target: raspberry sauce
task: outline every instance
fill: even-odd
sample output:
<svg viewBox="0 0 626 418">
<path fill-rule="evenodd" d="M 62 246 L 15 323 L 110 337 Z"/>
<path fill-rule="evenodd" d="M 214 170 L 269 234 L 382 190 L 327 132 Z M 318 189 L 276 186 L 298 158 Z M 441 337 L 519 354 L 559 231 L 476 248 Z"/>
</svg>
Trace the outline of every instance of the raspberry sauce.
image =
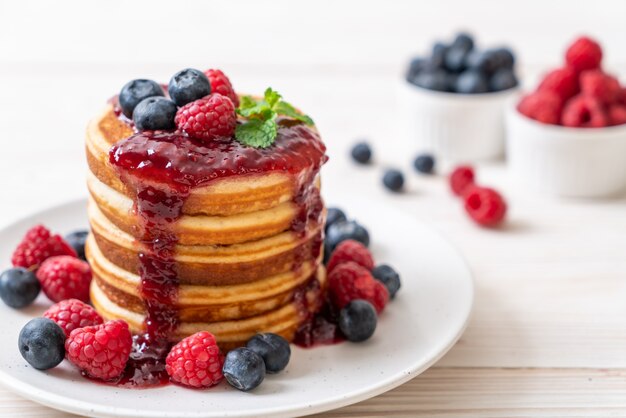
<svg viewBox="0 0 626 418">
<path fill-rule="evenodd" d="M 322 165 L 326 160 L 325 147 L 316 131 L 305 125 L 288 119 L 278 120 L 278 137 L 271 147 L 264 149 L 247 147 L 230 138 L 216 141 L 199 141 L 179 132 L 139 132 L 115 144 L 109 152 L 109 161 L 117 170 L 120 178 L 135 195 L 134 210 L 138 219 L 136 235 L 146 250 L 139 254 L 141 284 L 139 290 L 147 311 L 145 326 L 148 334 L 140 337 L 142 344 L 135 344 L 126 373 L 118 384 L 133 387 L 158 384 L 164 379 L 163 358 L 168 352 L 160 350 L 179 324 L 177 302 L 179 285 L 175 257 L 175 249 L 178 239 L 171 225 L 181 217 L 184 203 L 193 189 L 218 179 L 233 176 L 252 175 L 273 172 L 286 172 L 295 175 L 293 200 L 299 209 L 292 223 L 292 230 L 299 235 L 304 234 L 309 223 L 323 223 L 323 203 L 314 181 Z M 312 255 L 317 256 L 323 237 L 319 236 L 313 248 Z M 296 256 L 293 268 L 298 270 L 306 254 Z"/>
</svg>

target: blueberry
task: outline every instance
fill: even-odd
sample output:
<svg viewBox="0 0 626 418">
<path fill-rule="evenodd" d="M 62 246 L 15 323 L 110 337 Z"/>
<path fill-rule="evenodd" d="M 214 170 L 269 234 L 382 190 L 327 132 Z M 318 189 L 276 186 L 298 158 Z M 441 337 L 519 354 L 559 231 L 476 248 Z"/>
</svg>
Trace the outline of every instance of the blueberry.
<svg viewBox="0 0 626 418">
<path fill-rule="evenodd" d="M 394 169 L 389 169 L 384 172 L 383 178 L 383 183 L 385 187 L 392 191 L 397 192 L 402 191 L 404 184 L 404 177 L 401 171 Z"/>
<path fill-rule="evenodd" d="M 446 53 L 444 61 L 445 66 L 448 70 L 454 72 L 459 72 L 463 71 L 466 67 L 466 62 L 470 51 L 462 48 L 456 47 L 451 47 Z"/>
<path fill-rule="evenodd" d="M 341 242 L 348 239 L 352 239 L 360 242 L 367 247 L 370 241 L 369 233 L 365 228 L 355 221 L 337 221 L 328 228 L 326 239 L 327 248 L 331 253 L 337 245 Z"/>
<path fill-rule="evenodd" d="M 370 302 L 360 299 L 355 299 L 349 303 L 340 311 L 338 324 L 341 331 L 348 340 L 354 342 L 361 342 L 367 340 L 374 334 L 377 324 L 377 317 L 376 310 Z"/>
<path fill-rule="evenodd" d="M 203 72 L 195 69 L 187 68 L 176 73 L 170 80 L 168 87 L 168 91 L 171 98 L 178 106 L 183 106 L 186 104 L 211 94 L 211 86 L 209 80 Z"/>
<path fill-rule="evenodd" d="M 163 97 L 150 97 L 140 102 L 136 107 L 133 113 L 133 120 L 137 129 L 141 131 L 146 130 L 171 130 L 175 128 L 175 124 L 174 119 L 177 111 L 177 107 L 175 103 Z"/>
<path fill-rule="evenodd" d="M 460 32 L 456 36 L 452 44 L 452 48 L 459 48 L 464 49 L 468 51 L 474 48 L 474 41 L 472 36 L 468 33 Z"/>
<path fill-rule="evenodd" d="M 498 48 L 494 50 L 494 54 L 496 55 L 498 64 L 498 68 L 502 68 L 513 69 L 515 61 L 513 52 L 510 49 L 502 47 L 504 48 Z"/>
<path fill-rule="evenodd" d="M 265 370 L 269 373 L 276 373 L 281 371 L 286 367 L 289 362 L 291 353 L 289 342 L 279 335 L 271 333 L 262 333 L 254 336 L 247 342 L 246 347 L 261 356 L 265 364 Z"/>
<path fill-rule="evenodd" d="M 456 85 L 456 92 L 466 94 L 475 94 L 488 92 L 489 90 L 488 82 L 486 78 L 483 73 L 471 70 L 468 70 L 459 75 Z"/>
<path fill-rule="evenodd" d="M 326 226 L 325 230 L 327 231 L 330 225 L 340 221 L 346 221 L 347 219 L 346 215 L 345 214 L 341 209 L 333 207 L 329 207 L 327 211 L 327 215 Z"/>
<path fill-rule="evenodd" d="M 448 46 L 440 42 L 436 42 L 433 46 L 432 52 L 430 60 L 430 64 L 432 68 L 443 68 L 445 56 L 449 48 Z"/>
<path fill-rule="evenodd" d="M 65 236 L 65 239 L 68 243 L 77 253 L 79 258 L 86 261 L 85 252 L 85 244 L 89 231 L 85 230 L 78 230 L 80 231 L 75 231 Z"/>
<path fill-rule="evenodd" d="M 401 285 L 399 274 L 391 267 L 388 265 L 384 264 L 375 267 L 372 271 L 372 275 L 378 280 L 384 284 L 388 291 L 391 298 L 394 298 Z"/>
<path fill-rule="evenodd" d="M 241 391 L 249 391 L 260 385 L 264 379 L 266 371 L 263 359 L 259 354 L 247 348 L 240 347 L 228 352 L 223 365 L 223 372 L 224 376 L 230 385 Z"/>
<path fill-rule="evenodd" d="M 492 50 L 482 51 L 473 50 L 469 53 L 466 58 L 466 67 L 472 70 L 489 74 L 493 73 L 496 69 L 498 64 L 497 57 Z"/>
<path fill-rule="evenodd" d="M 424 71 L 415 76 L 411 82 L 416 85 L 423 88 L 431 90 L 440 91 L 450 91 L 447 73 L 443 70 L 436 70 Z"/>
<path fill-rule="evenodd" d="M 410 82 L 415 76 L 428 67 L 428 61 L 424 58 L 420 57 L 416 57 L 411 60 L 408 71 L 406 75 L 406 80 Z"/>
<path fill-rule="evenodd" d="M 6 305 L 17 309 L 25 307 L 31 304 L 37 297 L 41 289 L 39 281 L 36 277 L 35 273 L 23 268 L 18 267 L 4 271 L 0 276 L 0 297 Z"/>
<path fill-rule="evenodd" d="M 512 70 L 505 68 L 501 68 L 495 72 L 493 76 L 489 79 L 489 87 L 491 91 L 500 91 L 509 89 L 517 86 L 518 82 Z"/>
<path fill-rule="evenodd" d="M 19 335 L 18 343 L 20 352 L 22 356 L 30 365 L 39 370 L 46 370 L 57 366 L 63 359 L 65 355 L 64 343 L 66 338 L 63 329 L 53 321 L 47 318 L 35 318 L 28 322 L 22 329 Z"/>
<path fill-rule="evenodd" d="M 367 164 L 370 162 L 372 155 L 372 151 L 369 145 L 364 142 L 360 142 L 353 146 L 351 151 L 351 155 L 354 161 L 361 164 Z"/>
<path fill-rule="evenodd" d="M 131 118 L 135 107 L 145 98 L 157 96 L 164 96 L 163 90 L 159 84 L 154 81 L 145 79 L 135 79 L 124 85 L 119 94 L 119 104 L 125 117 Z"/>
<path fill-rule="evenodd" d="M 435 163 L 434 157 L 429 154 L 419 154 L 415 159 L 413 164 L 415 169 L 419 172 L 425 174 L 431 174 L 433 171 Z"/>
</svg>

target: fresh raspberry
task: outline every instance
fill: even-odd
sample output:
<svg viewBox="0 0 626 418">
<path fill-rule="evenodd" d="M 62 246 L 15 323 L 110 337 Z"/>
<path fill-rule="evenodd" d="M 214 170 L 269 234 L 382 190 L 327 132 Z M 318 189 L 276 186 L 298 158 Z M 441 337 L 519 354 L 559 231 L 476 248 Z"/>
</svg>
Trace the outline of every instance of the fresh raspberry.
<svg viewBox="0 0 626 418">
<path fill-rule="evenodd" d="M 621 91 L 621 87 L 618 80 L 614 77 L 604 73 L 602 70 L 589 70 L 587 71 L 583 71 L 580 76 L 580 82 L 582 94 L 594 97 L 605 104 L 611 104 L 616 102 L 620 99 Z"/>
<path fill-rule="evenodd" d="M 76 257 L 77 255 L 74 249 L 59 235 L 51 235 L 50 231 L 42 225 L 36 225 L 28 231 L 13 253 L 12 258 L 12 263 L 14 267 L 34 268 L 38 268 L 41 263 L 48 258 L 53 256 L 66 255 Z"/>
<path fill-rule="evenodd" d="M 594 69 L 599 67 L 602 59 L 602 50 L 599 44 L 593 40 L 587 37 L 580 37 L 573 43 L 569 47 L 566 52 L 566 61 L 568 66 L 579 72 L 586 70 Z"/>
<path fill-rule="evenodd" d="M 490 227 L 497 225 L 504 219 L 507 207 L 505 202 L 501 195 L 496 191 L 490 188 L 476 186 L 471 188 L 465 196 L 465 209 L 471 218 L 480 225 Z"/>
<path fill-rule="evenodd" d="M 563 111 L 562 119 L 562 123 L 564 126 L 575 127 L 604 127 L 608 125 L 609 121 L 600 101 L 595 98 L 590 96 L 578 95 L 568 101 Z"/>
<path fill-rule="evenodd" d="M 626 87 L 622 87 L 621 90 L 619 97 L 619 103 L 623 104 L 621 105 L 626 105 Z"/>
<path fill-rule="evenodd" d="M 610 107 L 608 111 L 610 125 L 612 126 L 626 124 L 626 106 L 617 104 Z"/>
<path fill-rule="evenodd" d="M 223 364 L 223 358 L 218 347 L 214 335 L 203 330 L 184 339 L 174 346 L 166 358 L 166 370 L 172 381 L 187 386 L 198 388 L 205 388 L 218 384 L 223 378 L 222 368 Z"/>
<path fill-rule="evenodd" d="M 454 194 L 458 196 L 462 196 L 466 189 L 470 186 L 474 184 L 474 180 L 475 178 L 473 168 L 469 166 L 458 166 L 452 172 L 449 179 L 451 188 Z"/>
<path fill-rule="evenodd" d="M 98 325 L 103 324 L 103 319 L 93 307 L 77 299 L 69 299 L 60 302 L 49 308 L 42 316 L 53 320 L 62 328 L 68 337 L 74 329 Z"/>
<path fill-rule="evenodd" d="M 189 103 L 178 109 L 175 119 L 176 127 L 194 138 L 206 140 L 211 140 L 223 137 L 230 137 L 234 134 L 237 120 L 234 106 L 232 102 L 228 97 L 215 93 L 198 100 Z"/>
<path fill-rule="evenodd" d="M 539 85 L 537 90 L 543 92 L 551 92 L 557 94 L 563 102 L 579 93 L 579 89 L 578 75 L 573 69 L 566 67 L 551 71 L 545 76 Z"/>
<path fill-rule="evenodd" d="M 217 69 L 211 69 L 204 71 L 204 73 L 210 81 L 212 93 L 217 93 L 230 98 L 235 107 L 239 107 L 239 99 L 233 88 L 233 87 L 229 79 L 221 70 Z"/>
<path fill-rule="evenodd" d="M 130 355 L 132 344 L 132 337 L 127 323 L 122 320 L 113 320 L 100 325 L 83 327 L 73 330 L 65 342 L 66 358 L 89 376 L 103 380 L 111 380 L 121 375 L 124 370 Z"/>
<path fill-rule="evenodd" d="M 354 262 L 370 271 L 374 268 L 374 260 L 369 250 L 361 243 L 354 240 L 348 239 L 337 245 L 331 256 L 327 266 L 327 270 L 330 274 L 334 268 L 343 263 L 350 261 Z"/>
<path fill-rule="evenodd" d="M 517 107 L 519 112 L 530 118 L 546 124 L 560 124 L 562 106 L 563 102 L 559 95 L 550 91 L 538 91 L 523 97 Z"/>
<path fill-rule="evenodd" d="M 351 301 L 355 299 L 363 299 L 369 301 L 376 309 L 378 313 L 382 312 L 386 305 L 389 299 L 389 294 L 387 288 L 380 282 L 375 279 L 368 270 L 354 262 L 349 261 L 339 265 L 330 273 L 328 278 L 329 284 L 329 292 L 331 300 L 337 309 L 341 309 Z"/>
<path fill-rule="evenodd" d="M 37 277 L 41 284 L 42 289 L 48 298 L 54 302 L 59 302 L 68 299 L 74 298 L 85 302 L 89 302 L 89 289 L 92 276 L 91 270 L 88 263 L 75 257 L 67 256 L 55 256 L 44 261 L 37 272 Z"/>
</svg>

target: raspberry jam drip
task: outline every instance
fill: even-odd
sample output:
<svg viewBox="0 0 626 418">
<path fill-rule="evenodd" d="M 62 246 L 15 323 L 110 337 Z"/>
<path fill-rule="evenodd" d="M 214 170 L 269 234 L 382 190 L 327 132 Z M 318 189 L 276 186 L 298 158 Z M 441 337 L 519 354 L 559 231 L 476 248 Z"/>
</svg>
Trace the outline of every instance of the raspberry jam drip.
<svg viewBox="0 0 626 418">
<path fill-rule="evenodd" d="M 139 254 L 141 283 L 139 291 L 147 309 L 145 341 L 148 347 L 152 344 L 162 345 L 176 328 L 178 324 L 178 283 L 175 249 L 178 239 L 172 226 L 182 215 L 185 201 L 193 189 L 217 179 L 233 176 L 261 174 L 273 172 L 284 172 L 296 175 L 294 202 L 297 206 L 297 215 L 292 223 L 292 230 L 302 236 L 311 222 L 319 223 L 323 221 L 323 203 L 314 181 L 322 164 L 326 161 L 325 147 L 316 131 L 303 124 L 286 119 L 278 120 L 278 135 L 274 145 L 265 149 L 247 147 L 231 139 L 220 141 L 202 142 L 179 132 L 139 132 L 115 144 L 110 150 L 109 161 L 117 170 L 122 181 L 136 196 L 134 209 L 138 218 L 137 235 L 145 250 Z M 143 376 L 147 365 L 132 359 L 128 374 Z M 318 257 L 323 237 L 319 236 L 311 251 L 313 256 Z M 306 255 L 302 253 L 294 262 L 294 269 L 299 268 Z M 157 372 L 155 377 L 143 380 L 159 380 Z M 140 352 L 137 358 L 144 358 Z"/>
</svg>

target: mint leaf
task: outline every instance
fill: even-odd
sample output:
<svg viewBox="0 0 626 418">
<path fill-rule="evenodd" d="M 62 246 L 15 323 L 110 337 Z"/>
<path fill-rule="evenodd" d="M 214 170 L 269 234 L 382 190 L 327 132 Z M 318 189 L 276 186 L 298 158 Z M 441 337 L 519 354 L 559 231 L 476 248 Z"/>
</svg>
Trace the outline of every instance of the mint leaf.
<svg viewBox="0 0 626 418">
<path fill-rule="evenodd" d="M 252 119 L 242 124 L 237 126 L 235 134 L 236 139 L 241 143 L 245 145 L 257 148 L 266 148 L 272 145 L 277 135 L 277 125 L 274 118 L 265 120 L 259 119 Z"/>
<path fill-rule="evenodd" d="M 300 121 L 308 125 L 314 125 L 313 120 L 308 116 L 301 113 L 290 104 L 281 100 L 274 108 L 277 114 L 286 116 Z"/>
<path fill-rule="evenodd" d="M 277 103 L 282 99 L 282 97 L 279 93 L 275 91 L 270 87 L 268 88 L 267 88 L 264 94 L 265 102 L 268 104 L 270 108 L 274 108 Z"/>
<path fill-rule="evenodd" d="M 286 116 L 297 120 L 309 125 L 313 125 L 312 119 L 300 112 L 290 104 L 283 101 L 280 94 L 270 87 L 265 90 L 263 99 L 257 100 L 250 96 L 245 96 L 241 98 L 240 104 L 236 111 L 237 114 L 247 119 L 247 121 L 237 126 L 235 134 L 235 138 L 241 143 L 245 145 L 257 148 L 266 148 L 273 144 L 277 135 L 277 126 L 276 119 L 278 115 Z"/>
</svg>

